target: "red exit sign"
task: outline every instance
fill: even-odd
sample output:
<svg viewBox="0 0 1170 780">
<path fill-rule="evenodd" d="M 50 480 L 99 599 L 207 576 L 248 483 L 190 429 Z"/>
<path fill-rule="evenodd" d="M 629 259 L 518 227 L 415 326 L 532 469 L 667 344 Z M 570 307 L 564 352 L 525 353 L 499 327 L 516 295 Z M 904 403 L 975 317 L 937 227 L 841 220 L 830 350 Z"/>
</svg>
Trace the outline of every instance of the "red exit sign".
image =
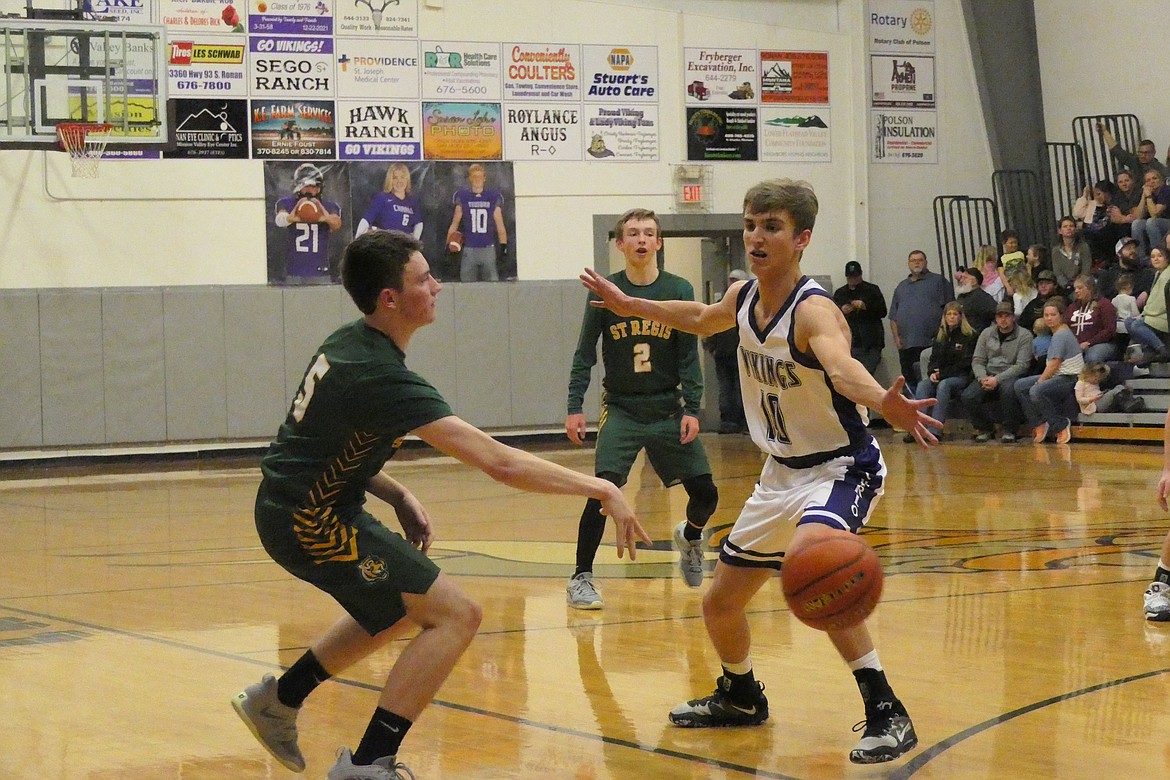
<svg viewBox="0 0 1170 780">
<path fill-rule="evenodd" d="M 688 203 L 695 203 L 702 202 L 702 185 L 694 184 L 690 185 L 682 185 L 683 202 Z"/>
</svg>

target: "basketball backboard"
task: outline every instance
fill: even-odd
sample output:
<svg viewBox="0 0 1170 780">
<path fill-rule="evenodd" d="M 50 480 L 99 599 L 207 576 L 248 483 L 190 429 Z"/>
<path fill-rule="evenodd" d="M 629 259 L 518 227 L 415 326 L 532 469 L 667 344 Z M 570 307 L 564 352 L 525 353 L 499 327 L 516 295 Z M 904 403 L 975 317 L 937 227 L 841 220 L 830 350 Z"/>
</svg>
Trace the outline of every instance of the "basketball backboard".
<svg viewBox="0 0 1170 780">
<path fill-rule="evenodd" d="M 139 147 L 167 144 L 169 129 L 166 95 L 167 77 L 163 26 L 88 19 L 34 19 L 0 18 L 0 148 L 58 148 L 56 125 L 66 122 L 102 122 L 114 125 L 108 144 Z"/>
</svg>

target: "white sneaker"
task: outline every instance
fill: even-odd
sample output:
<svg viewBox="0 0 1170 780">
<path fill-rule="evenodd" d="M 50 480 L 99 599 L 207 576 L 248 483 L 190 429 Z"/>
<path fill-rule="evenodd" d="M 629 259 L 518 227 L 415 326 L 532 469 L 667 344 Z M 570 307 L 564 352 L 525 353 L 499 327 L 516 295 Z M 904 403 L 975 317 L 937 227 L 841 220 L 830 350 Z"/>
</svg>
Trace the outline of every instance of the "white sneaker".
<svg viewBox="0 0 1170 780">
<path fill-rule="evenodd" d="M 1144 610 L 1146 619 L 1151 621 L 1162 622 L 1170 621 L 1170 585 L 1155 580 L 1144 593 Z"/>
<path fill-rule="evenodd" d="M 582 572 L 570 578 L 567 587 L 567 603 L 573 608 L 585 610 L 596 610 L 603 608 L 603 601 L 601 595 L 593 584 L 591 572 Z"/>
<path fill-rule="evenodd" d="M 354 765 L 351 751 L 343 746 L 338 752 L 337 762 L 330 769 L 327 775 L 327 780 L 416 780 L 415 776 L 404 764 L 397 762 L 396 755 L 378 759 L 371 765 Z"/>
<path fill-rule="evenodd" d="M 273 675 L 267 673 L 260 683 L 249 686 L 233 698 L 232 704 L 237 713 L 263 747 L 286 768 L 294 772 L 304 772 L 306 765 L 305 760 L 298 746 L 296 721 L 299 710 L 282 704 L 277 697 L 277 681 Z"/>
<path fill-rule="evenodd" d="M 702 537 L 694 541 L 688 540 L 683 533 L 688 522 L 684 520 L 675 527 L 673 533 L 673 545 L 680 555 L 678 566 L 679 571 L 685 583 L 691 588 L 698 588 L 702 585 L 704 574 L 704 565 L 703 542 Z"/>
</svg>

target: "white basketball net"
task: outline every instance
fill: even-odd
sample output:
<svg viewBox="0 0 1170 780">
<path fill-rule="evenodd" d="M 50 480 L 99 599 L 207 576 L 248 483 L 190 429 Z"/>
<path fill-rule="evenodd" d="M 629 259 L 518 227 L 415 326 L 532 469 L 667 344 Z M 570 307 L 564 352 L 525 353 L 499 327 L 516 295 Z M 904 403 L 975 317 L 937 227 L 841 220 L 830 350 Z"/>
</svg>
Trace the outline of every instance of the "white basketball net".
<svg viewBox="0 0 1170 780">
<path fill-rule="evenodd" d="M 73 178 L 97 178 L 100 161 L 112 129 L 112 125 L 99 123 L 62 123 L 57 125 L 57 134 L 62 147 L 68 152 L 71 160 Z"/>
</svg>

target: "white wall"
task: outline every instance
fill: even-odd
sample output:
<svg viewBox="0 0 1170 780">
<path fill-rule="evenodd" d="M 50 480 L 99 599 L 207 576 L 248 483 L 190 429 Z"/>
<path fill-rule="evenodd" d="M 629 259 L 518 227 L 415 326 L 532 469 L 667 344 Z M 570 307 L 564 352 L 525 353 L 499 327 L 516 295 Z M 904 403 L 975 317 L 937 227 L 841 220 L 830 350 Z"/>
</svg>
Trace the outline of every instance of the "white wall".
<svg viewBox="0 0 1170 780">
<path fill-rule="evenodd" d="M 1144 135 L 1156 143 L 1159 158 L 1164 160 L 1170 137 L 1170 110 L 1166 98 L 1165 74 L 1168 62 L 1164 52 L 1170 25 L 1170 4 L 1162 0 L 1116 0 L 1106 3 L 1089 0 L 1034 0 L 1047 136 L 1049 141 L 1073 142 L 1071 119 L 1080 115 L 1127 113 L 1138 116 Z"/>
<path fill-rule="evenodd" d="M 888 294 L 904 273 L 904 258 L 911 248 L 922 247 L 935 257 L 931 200 L 937 193 L 989 195 L 991 167 L 958 0 L 937 0 L 939 124 L 939 165 L 869 165 L 866 158 L 865 0 L 809 0 L 702 2 L 691 0 L 632 0 L 620 3 L 561 0 L 519 0 L 491 3 L 495 13 L 485 14 L 483 0 L 447 0 L 439 11 L 420 6 L 420 38 L 653 44 L 659 46 L 661 147 L 659 162 L 614 166 L 583 162 L 515 163 L 517 231 L 524 245 L 519 258 L 521 279 L 572 279 L 591 259 L 593 213 L 619 213 L 634 205 L 672 212 L 670 166 L 685 158 L 682 47 L 708 45 L 829 51 L 830 55 L 832 162 L 816 164 L 715 163 L 715 211 L 737 213 L 745 189 L 765 177 L 788 176 L 812 181 L 821 200 L 821 215 L 804 270 L 842 280 L 843 262 L 856 257 Z M 266 283 L 262 165 L 259 161 L 106 161 L 96 182 L 70 178 L 64 155 L 9 150 L 0 154 L 0 185 L 13 199 L 0 224 L 0 288 L 262 284 Z"/>
</svg>

